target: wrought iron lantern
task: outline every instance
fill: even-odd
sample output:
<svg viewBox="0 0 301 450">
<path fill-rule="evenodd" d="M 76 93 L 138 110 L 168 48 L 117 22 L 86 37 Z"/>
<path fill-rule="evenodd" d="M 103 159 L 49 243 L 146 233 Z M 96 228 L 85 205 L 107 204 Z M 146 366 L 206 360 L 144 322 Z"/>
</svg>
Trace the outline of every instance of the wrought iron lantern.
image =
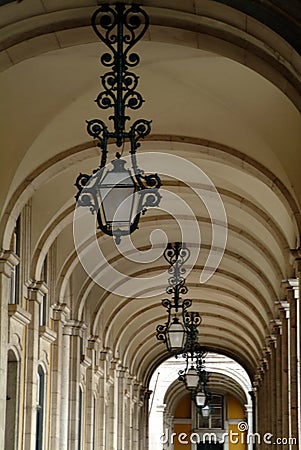
<svg viewBox="0 0 301 450">
<path fill-rule="evenodd" d="M 203 406 L 205 407 L 202 407 L 201 411 L 202 415 L 204 418 L 208 418 L 209 417 L 211 412 L 211 409 L 208 403 L 207 405 Z"/>
<path fill-rule="evenodd" d="M 191 330 L 191 319 L 198 325 L 202 320 L 197 312 L 193 317 L 187 311 L 193 302 L 189 299 L 182 299 L 181 295 L 185 295 L 188 291 L 184 276 L 187 270 L 183 267 L 189 258 L 190 252 L 186 245 L 178 242 L 173 244 L 169 243 L 164 252 L 164 258 L 169 263 L 170 267 L 168 271 L 171 276 L 168 278 L 168 285 L 166 289 L 167 294 L 172 295 L 172 299 L 163 299 L 162 304 L 167 310 L 168 314 L 167 323 L 157 326 L 157 339 L 165 342 L 168 350 L 171 354 L 177 355 L 185 351 L 186 345 L 190 338 Z"/>
<path fill-rule="evenodd" d="M 161 197 L 158 191 L 161 185 L 161 180 L 157 174 L 145 175 L 143 170 L 138 167 L 136 153 L 141 144 L 139 140 L 145 138 L 151 131 L 151 121 L 143 119 L 138 119 L 126 130 L 126 123 L 130 118 L 126 113 L 127 109 L 138 110 L 144 101 L 141 95 L 136 89 L 138 84 L 139 77 L 130 70 L 141 61 L 137 53 L 131 53 L 132 47 L 144 36 L 149 24 L 149 19 L 145 11 L 136 5 L 127 6 L 121 3 L 114 5 L 104 4 L 92 14 L 92 26 L 97 36 L 108 48 L 111 53 L 104 53 L 101 58 L 102 65 L 110 70 L 101 77 L 102 86 L 104 90 L 100 92 L 95 101 L 100 109 L 105 110 L 112 108 L 114 113 L 108 117 L 113 123 L 113 130 L 109 130 L 103 120 L 95 119 L 87 121 L 87 128 L 88 134 L 98 141 L 97 145 L 102 151 L 100 165 L 91 175 L 80 173 L 75 184 L 78 189 L 76 199 L 79 206 L 87 206 L 93 214 L 96 213 L 99 229 L 106 234 L 114 237 L 118 245 L 122 236 L 130 234 L 137 229 L 141 214 L 145 213 L 148 207 L 155 207 L 159 205 Z M 106 168 L 108 149 L 108 145 L 112 143 L 123 150 L 125 142 L 129 142 L 131 167 L 126 169 L 126 160 L 120 158 L 122 152 L 116 151 L 116 159 L 112 161 L 113 169 Z"/>
<path fill-rule="evenodd" d="M 187 332 L 183 325 L 180 321 L 178 317 L 175 316 L 172 321 L 170 325 L 166 328 L 166 341 L 167 347 L 170 352 L 176 352 L 180 351 L 184 348 L 186 339 Z"/>
<path fill-rule="evenodd" d="M 192 365 L 186 372 L 184 376 L 184 378 L 185 384 L 187 389 L 191 391 L 196 391 L 198 387 L 199 383 L 199 375 L 197 369 Z"/>
<path fill-rule="evenodd" d="M 198 393 L 205 392 L 204 387 L 207 381 L 207 374 L 204 368 L 204 363 L 203 359 L 205 355 L 205 350 L 197 344 L 197 341 L 191 341 L 188 345 L 187 351 L 183 355 L 186 360 L 186 368 L 179 371 L 179 381 L 184 382 L 186 387 L 192 394 L 193 399 L 196 401 L 196 396 Z"/>
<path fill-rule="evenodd" d="M 206 408 L 205 411 L 205 415 L 207 410 L 207 406 L 209 406 L 209 410 L 211 409 L 210 406 L 211 393 L 209 392 L 208 385 L 209 374 L 204 370 L 203 369 L 199 375 L 199 381 L 197 390 L 193 395 L 193 400 L 199 412 L 203 413 L 204 408 Z"/>
<path fill-rule="evenodd" d="M 202 390 L 201 390 L 197 392 L 195 396 L 195 403 L 198 408 L 202 408 L 205 407 L 206 400 L 207 398 L 205 392 Z"/>
</svg>

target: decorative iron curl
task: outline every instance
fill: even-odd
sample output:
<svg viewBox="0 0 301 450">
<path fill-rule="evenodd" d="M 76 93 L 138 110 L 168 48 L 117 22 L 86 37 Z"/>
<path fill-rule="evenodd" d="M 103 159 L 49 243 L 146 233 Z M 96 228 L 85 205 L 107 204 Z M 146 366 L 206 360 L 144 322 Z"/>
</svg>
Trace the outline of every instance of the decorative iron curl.
<svg viewBox="0 0 301 450">
<path fill-rule="evenodd" d="M 132 72 L 127 72 L 123 80 L 124 89 L 130 90 L 129 91 L 129 92 L 133 91 L 134 92 L 138 85 L 139 77 L 135 74 Z"/>
<path fill-rule="evenodd" d="M 140 191 L 139 191 L 141 199 L 140 202 L 139 211 L 141 211 L 143 215 L 144 214 L 146 210 L 146 208 L 151 207 L 155 207 L 159 205 L 161 198 L 161 196 L 157 189 L 148 188 L 144 188 Z"/>
<path fill-rule="evenodd" d="M 183 308 L 186 309 L 190 307 L 191 307 L 192 303 L 192 300 L 190 299 L 184 299 L 182 303 Z"/>
<path fill-rule="evenodd" d="M 100 109 L 108 109 L 114 107 L 114 106 L 116 99 L 116 98 L 113 92 L 108 90 L 101 92 L 97 97 L 95 101 Z"/>
<path fill-rule="evenodd" d="M 107 132 L 107 127 L 103 121 L 99 119 L 92 119 L 94 120 L 86 121 L 87 125 L 87 131 L 89 135 L 96 139 L 96 138 L 101 139 Z"/>
<path fill-rule="evenodd" d="M 127 69 L 137 66 L 140 61 L 138 54 L 134 53 L 130 53 L 131 48 L 140 40 L 145 33 L 149 24 L 149 20 L 147 15 L 138 5 L 131 5 L 130 7 L 118 2 L 115 6 L 103 5 L 92 14 L 92 26 L 97 36 L 110 50 L 111 54 L 107 52 L 102 55 L 101 62 L 105 67 L 110 67 L 111 71 L 101 77 L 101 80 L 104 91 L 97 96 L 96 101 L 99 108 L 105 110 L 110 108 L 114 108 L 114 114 L 109 117 L 114 122 L 114 131 L 110 133 L 110 137 L 116 139 L 116 143 L 119 148 L 127 137 L 134 141 L 131 147 L 131 153 L 135 153 L 136 149 L 139 147 L 138 140 L 145 137 L 150 131 L 150 122 L 143 119 L 137 120 L 128 132 L 125 131 L 125 122 L 131 118 L 125 115 L 125 108 L 136 110 L 140 108 L 144 101 L 141 94 L 136 91 L 138 84 L 139 77 Z"/>
<path fill-rule="evenodd" d="M 125 93 L 124 98 L 124 106 L 129 108 L 135 110 L 139 109 L 142 105 L 144 101 L 142 95 L 136 91 L 130 90 L 129 90 Z"/>
<path fill-rule="evenodd" d="M 168 299 L 163 299 L 162 302 L 162 306 L 166 308 L 168 310 L 170 310 L 172 305 L 171 301 Z"/>
<path fill-rule="evenodd" d="M 156 327 L 157 334 L 156 335 L 157 339 L 165 342 L 166 340 L 166 329 L 167 329 L 166 325 L 161 325 L 161 324 Z"/>
<path fill-rule="evenodd" d="M 118 22 L 119 12 L 110 6 L 106 4 L 97 9 L 94 13 L 91 18 L 92 26 L 94 31 L 100 40 L 104 42 L 110 49 L 115 54 L 115 49 L 113 45 L 117 42 L 117 34 L 113 32 Z"/>
<path fill-rule="evenodd" d="M 136 177 L 140 187 L 142 188 L 140 189 L 149 189 L 147 188 L 159 189 L 161 186 L 161 181 L 158 175 L 156 174 L 151 174 L 147 175 L 137 174 L 137 176 Z"/>
<path fill-rule="evenodd" d="M 144 119 L 139 119 L 135 121 L 131 127 L 130 132 L 130 134 L 134 139 L 136 143 L 139 139 L 144 139 L 151 131 L 151 121 Z"/>
<path fill-rule="evenodd" d="M 167 262 L 172 266 L 176 263 L 180 267 L 184 265 L 189 258 L 190 256 L 190 251 L 186 246 L 184 243 L 177 242 L 173 244 L 169 243 L 166 248 L 164 252 L 164 257 Z"/>
<path fill-rule="evenodd" d="M 97 207 L 93 193 L 93 190 L 90 189 L 89 186 L 90 185 L 92 176 L 87 174 L 80 173 L 77 178 L 75 184 L 78 190 L 77 194 L 75 196 L 77 202 L 79 206 L 89 207 L 92 214 L 97 210 Z"/>
<path fill-rule="evenodd" d="M 105 90 L 105 91 L 109 91 L 110 89 L 114 89 L 117 83 L 116 76 L 117 75 L 113 72 L 108 72 L 102 76 L 101 77 L 102 84 Z"/>
<path fill-rule="evenodd" d="M 133 5 L 128 9 L 126 10 L 123 16 L 124 20 L 124 24 L 126 28 L 130 34 L 125 34 L 124 40 L 128 45 L 127 49 L 125 50 L 125 54 L 128 54 L 129 50 L 142 38 L 146 31 L 149 25 L 149 19 L 147 14 L 137 5 Z M 133 65 L 137 65 L 139 62 L 139 56 L 138 61 Z M 139 55 L 134 54 L 134 58 Z M 133 61 L 130 62 L 133 64 Z"/>
</svg>

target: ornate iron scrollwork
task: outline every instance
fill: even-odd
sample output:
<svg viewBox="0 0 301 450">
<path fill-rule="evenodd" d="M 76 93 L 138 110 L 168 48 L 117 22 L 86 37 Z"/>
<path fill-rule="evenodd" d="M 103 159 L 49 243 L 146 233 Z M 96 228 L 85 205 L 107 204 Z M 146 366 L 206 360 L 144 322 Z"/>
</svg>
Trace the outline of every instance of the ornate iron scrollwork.
<svg viewBox="0 0 301 450">
<path fill-rule="evenodd" d="M 186 298 L 182 300 L 182 296 L 187 294 L 188 290 L 186 285 L 184 276 L 186 272 L 184 265 L 190 257 L 190 251 L 184 243 L 177 242 L 172 244 L 168 244 L 164 252 L 164 258 L 170 265 L 168 272 L 171 275 L 168 279 L 168 285 L 166 288 L 166 293 L 172 296 L 172 300 L 166 298 L 162 300 L 162 306 L 168 311 L 168 317 L 166 323 L 158 325 L 156 329 L 157 333 L 157 339 L 166 342 L 168 330 L 171 324 L 173 315 L 175 317 L 180 316 L 181 318 L 183 327 L 187 336 L 185 344 L 183 348 L 178 353 L 187 352 L 197 340 L 198 328 L 201 322 L 201 318 L 198 312 L 188 312 L 188 308 L 190 308 L 192 304 L 192 300 Z"/>
<path fill-rule="evenodd" d="M 113 113 L 108 118 L 114 123 L 111 131 L 102 119 L 87 120 L 87 132 L 94 139 L 98 140 L 97 146 L 102 150 L 100 167 L 94 171 L 92 175 L 80 173 L 75 184 L 79 191 L 76 196 L 79 206 L 89 206 L 92 213 L 96 211 L 100 229 L 107 234 L 114 235 L 117 243 L 122 235 L 130 234 L 137 228 L 141 212 L 143 215 L 148 207 L 155 207 L 159 205 L 161 197 L 158 191 L 161 185 L 161 180 L 157 174 L 145 175 L 143 170 L 139 169 L 135 153 L 140 146 L 139 140 L 144 139 L 151 131 L 151 120 L 138 119 L 126 131 L 126 125 L 130 118 L 126 113 L 127 109 L 138 110 L 144 102 L 142 95 L 137 91 L 139 77 L 131 70 L 140 63 L 140 55 L 131 51 L 133 47 L 144 35 L 149 25 L 148 15 L 137 5 L 128 6 L 122 3 L 114 5 L 104 4 L 93 13 L 91 20 L 93 29 L 100 40 L 108 47 L 109 51 L 104 53 L 100 59 L 102 65 L 110 70 L 100 77 L 103 90 L 98 95 L 95 101 L 99 108 L 103 110 L 113 109 Z M 136 214 L 131 225 L 128 230 L 113 229 L 105 223 L 99 211 L 101 206 L 97 193 L 97 189 L 102 179 L 103 174 L 102 170 L 107 162 L 108 144 L 112 142 L 118 147 L 122 147 L 127 140 L 130 144 L 131 164 L 139 198 Z M 115 157 L 120 158 L 121 154 L 117 152 Z"/>
</svg>

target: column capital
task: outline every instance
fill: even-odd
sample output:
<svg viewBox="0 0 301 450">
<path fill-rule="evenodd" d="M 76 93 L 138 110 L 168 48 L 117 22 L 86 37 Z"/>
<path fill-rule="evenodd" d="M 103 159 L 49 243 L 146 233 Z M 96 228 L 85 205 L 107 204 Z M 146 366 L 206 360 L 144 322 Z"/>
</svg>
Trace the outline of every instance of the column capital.
<svg viewBox="0 0 301 450">
<path fill-rule="evenodd" d="M 121 367 L 120 367 L 118 371 L 118 377 L 121 378 L 125 378 L 127 379 L 129 372 L 127 368 Z"/>
<path fill-rule="evenodd" d="M 42 302 L 42 299 L 44 295 L 48 293 L 48 288 L 45 282 L 43 281 L 37 281 L 33 280 L 28 287 L 28 300 L 31 301 L 36 301 L 40 303 Z"/>
<path fill-rule="evenodd" d="M 100 337 L 96 336 L 91 335 L 88 339 L 88 349 L 95 350 L 95 351 L 99 350 L 99 347 L 101 343 Z"/>
<path fill-rule="evenodd" d="M 67 322 L 70 316 L 70 308 L 64 303 L 57 303 L 51 306 L 52 312 L 52 319 L 55 321 L 60 321 L 64 324 Z"/>
<path fill-rule="evenodd" d="M 276 335 L 272 334 L 268 336 L 267 335 L 266 341 L 268 345 L 267 349 L 266 351 L 270 354 L 271 354 L 271 350 L 272 348 L 276 348 L 276 345 L 277 339 Z M 273 320 L 272 322 L 274 322 Z M 280 324 L 281 326 L 281 323 Z"/>
<path fill-rule="evenodd" d="M 282 320 L 279 318 L 275 319 L 270 321 L 270 322 L 272 326 L 273 332 L 276 334 L 274 335 L 273 333 L 274 338 L 275 336 L 275 340 L 277 339 L 277 335 L 282 334 Z"/>
<path fill-rule="evenodd" d="M 291 259 L 293 263 L 297 260 L 300 260 L 301 262 L 301 247 L 297 248 L 299 249 L 293 249 L 290 251 L 291 257 Z"/>
<path fill-rule="evenodd" d="M 289 317 L 289 312 L 290 306 L 288 301 L 286 300 L 282 300 L 278 302 L 276 302 L 276 303 L 278 307 L 279 312 L 285 314 L 285 318 L 288 319 Z"/>
<path fill-rule="evenodd" d="M 245 404 L 244 406 L 246 413 L 252 413 L 253 409 L 253 405 L 251 404 Z"/>
<path fill-rule="evenodd" d="M 109 362 L 112 358 L 112 350 L 110 349 L 103 349 L 100 353 L 100 360 L 105 362 Z"/>
<path fill-rule="evenodd" d="M 73 319 L 69 319 L 64 326 L 63 333 L 64 335 L 77 336 L 82 337 L 83 332 L 87 329 L 87 325 L 83 322 L 78 320 Z"/>
<path fill-rule="evenodd" d="M 108 374 L 109 378 L 114 379 L 114 375 L 119 375 L 119 372 L 122 367 L 121 366 L 121 362 L 120 360 L 116 358 L 112 358 L 110 361 L 110 364 L 108 368 Z"/>
<path fill-rule="evenodd" d="M 11 277 L 11 273 L 13 268 L 17 265 L 19 264 L 20 260 L 19 258 L 14 252 L 6 250 L 0 250 L 0 273 L 2 273 L 8 277 L 9 278 Z"/>
<path fill-rule="evenodd" d="M 293 292 L 295 300 L 299 298 L 299 279 L 297 278 L 290 278 L 286 280 L 283 280 L 282 282 L 282 286 L 287 289 L 285 290 L 288 292 Z"/>
</svg>

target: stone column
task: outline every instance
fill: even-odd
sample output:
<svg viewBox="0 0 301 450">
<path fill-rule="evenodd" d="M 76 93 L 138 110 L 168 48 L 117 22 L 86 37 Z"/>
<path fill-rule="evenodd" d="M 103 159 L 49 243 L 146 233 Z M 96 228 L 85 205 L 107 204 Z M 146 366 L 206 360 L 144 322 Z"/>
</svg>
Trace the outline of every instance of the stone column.
<svg viewBox="0 0 301 450">
<path fill-rule="evenodd" d="M 246 404 L 245 407 L 246 414 L 247 418 L 248 428 L 248 433 L 252 434 L 254 432 L 253 429 L 253 405 L 251 404 Z M 247 448 L 248 450 L 252 450 L 253 448 L 253 444 L 250 439 L 249 442 L 247 444 Z M 253 395 L 253 392 L 252 393 Z"/>
<path fill-rule="evenodd" d="M 149 449 L 149 423 L 148 419 L 149 405 L 149 399 L 152 392 L 146 388 L 142 388 L 140 392 L 140 396 L 142 404 L 142 407 L 140 412 L 139 435 L 139 439 L 140 445 L 139 450 Z"/>
<path fill-rule="evenodd" d="M 26 384 L 25 420 L 25 448 L 34 449 L 36 444 L 36 427 L 37 409 L 36 411 L 38 397 L 37 386 L 38 377 L 37 373 L 38 369 L 39 349 L 40 342 L 39 339 L 39 308 L 46 290 L 43 289 L 44 283 L 40 282 L 33 282 L 28 289 L 28 310 L 31 315 L 31 320 L 27 330 L 27 359 Z"/>
<path fill-rule="evenodd" d="M 141 391 L 141 385 L 139 382 L 135 381 L 133 383 L 133 400 L 134 404 L 133 413 L 133 446 L 132 450 L 139 450 L 143 447 L 140 446 L 140 435 L 141 419 L 140 421 L 141 410 L 143 406 L 143 402 L 141 400 L 140 389 Z"/>
<path fill-rule="evenodd" d="M 267 374 L 268 367 L 268 363 L 265 357 L 260 360 L 260 368 L 262 381 L 259 388 L 260 398 L 258 406 L 257 404 L 258 412 L 258 417 L 259 433 L 263 436 L 264 434 L 269 432 L 268 414 L 270 413 L 268 406 L 270 401 L 269 395 L 270 391 L 269 392 L 268 373 Z M 266 448 L 263 443 L 261 448 Z"/>
<path fill-rule="evenodd" d="M 87 359 L 92 363 L 87 367 L 86 374 L 86 406 L 85 410 L 86 420 L 86 428 L 85 441 L 86 445 L 85 450 L 94 450 L 93 444 L 94 445 L 96 450 L 96 417 L 97 413 L 94 409 L 96 405 L 95 404 L 94 400 L 96 392 L 95 378 L 96 378 L 94 374 L 96 366 L 96 355 L 98 351 L 99 345 L 99 341 L 98 337 L 92 336 L 88 339 L 87 354 Z"/>
<path fill-rule="evenodd" d="M 279 304 L 279 311 L 281 322 L 281 328 L 282 332 L 281 337 L 281 406 L 281 415 L 282 421 L 281 436 L 285 437 L 288 436 L 289 438 L 289 431 L 290 427 L 289 424 L 290 420 L 289 418 L 290 414 L 289 405 L 289 386 L 290 382 L 289 377 L 289 315 L 289 302 L 284 301 Z"/>
<path fill-rule="evenodd" d="M 133 395 L 133 377 L 129 375 L 127 371 L 126 386 L 125 399 L 127 407 L 127 411 L 125 427 L 125 441 L 127 444 L 128 448 L 132 450 L 133 432 L 133 402 L 134 404 Z"/>
<path fill-rule="evenodd" d="M 97 400 L 97 412 L 96 416 L 97 430 L 97 449 L 102 450 L 106 450 L 106 436 L 107 432 L 106 423 L 107 423 L 106 418 L 107 411 L 106 410 L 105 405 L 107 397 L 107 382 L 106 384 L 107 375 L 109 371 L 108 367 L 112 356 L 111 351 L 103 351 L 99 353 L 98 369 L 97 367 L 98 381 L 98 390 L 99 394 Z"/>
<path fill-rule="evenodd" d="M 110 363 L 109 377 L 107 382 L 109 386 L 108 390 L 109 394 L 109 403 L 108 408 L 109 414 L 107 423 L 108 429 L 106 432 L 106 436 L 108 443 L 106 446 L 106 450 L 115 450 L 119 448 L 118 445 L 118 372 L 119 360 L 113 359 Z"/>
<path fill-rule="evenodd" d="M 83 322 L 76 320 L 69 320 L 64 328 L 64 334 L 70 336 L 69 366 L 69 407 L 68 422 L 69 426 L 68 435 L 68 450 L 78 450 L 79 430 L 79 398 L 80 376 L 80 337 L 82 337 L 83 332 L 86 328 L 86 326 Z M 84 431 L 84 425 L 82 422 L 82 434 Z"/>
<path fill-rule="evenodd" d="M 297 387 L 299 383 L 298 376 L 298 344 L 299 340 L 298 331 L 298 315 L 297 294 L 296 290 L 292 289 L 288 289 L 288 299 L 290 306 L 290 375 L 290 399 L 291 421 L 291 430 L 290 437 L 298 439 L 298 391 Z M 288 280 L 290 287 L 295 284 L 295 280 Z M 298 447 L 293 445 L 289 448 L 296 448 Z"/>
<path fill-rule="evenodd" d="M 283 377 L 282 366 L 282 323 L 281 319 L 274 321 L 273 322 L 273 329 L 275 341 L 274 340 L 275 350 L 275 360 L 274 364 L 275 384 L 275 412 L 274 419 L 275 435 L 282 437 L 282 421 L 283 417 L 282 394 L 283 387 L 282 382 Z"/>
<path fill-rule="evenodd" d="M 63 343 L 64 338 L 63 333 L 63 328 L 69 317 L 70 310 L 66 304 L 57 304 L 52 306 L 52 316 L 53 330 L 57 333 L 57 338 L 53 345 L 52 358 L 51 389 L 51 410 L 50 433 L 50 449 L 66 450 L 67 441 L 61 442 L 60 436 L 63 422 L 65 428 L 67 429 L 67 423 L 68 421 L 62 412 L 62 399 L 68 389 L 66 385 L 66 377 L 65 380 L 65 384 L 63 387 L 62 378 L 62 373 L 65 367 L 68 366 L 69 354 L 68 357 L 64 354 Z"/>
<path fill-rule="evenodd" d="M 10 296 L 11 280 L 12 271 L 15 265 L 17 265 L 19 261 L 18 257 L 11 252 L 7 251 L 3 252 L 0 252 L 0 449 L 5 449 L 5 431 L 6 409 L 7 374 L 7 355 L 8 333 L 8 304 Z"/>
<path fill-rule="evenodd" d="M 59 449 L 62 450 L 68 449 L 68 441 L 69 419 L 69 390 L 70 356 L 70 341 L 71 331 L 69 327 L 65 327 L 68 322 L 63 326 L 62 345 L 62 360 L 61 383 L 61 401 L 60 399 L 61 409 L 60 430 Z"/>
<path fill-rule="evenodd" d="M 277 384 L 276 379 L 279 378 L 279 372 L 277 375 L 276 346 L 276 335 L 270 335 L 268 339 L 269 351 L 269 379 L 270 401 L 270 407 L 269 405 L 270 414 L 269 427 L 268 432 L 274 434 L 272 435 L 277 436 Z"/>
<path fill-rule="evenodd" d="M 294 256 L 295 260 L 294 266 L 296 274 L 296 279 L 292 286 L 294 290 L 294 295 L 296 302 L 297 326 L 297 419 L 298 427 L 297 425 L 298 444 L 298 448 L 301 449 L 301 309 L 300 300 L 301 278 L 301 249 L 300 247 Z"/>
<path fill-rule="evenodd" d="M 118 420 L 117 435 L 117 450 L 122 450 L 129 445 L 125 440 L 125 430 L 127 418 L 126 414 L 125 405 L 126 398 L 125 397 L 126 375 L 126 370 L 120 369 L 118 372 L 118 376 L 117 380 L 118 386 L 118 407 L 117 416 Z"/>
</svg>

